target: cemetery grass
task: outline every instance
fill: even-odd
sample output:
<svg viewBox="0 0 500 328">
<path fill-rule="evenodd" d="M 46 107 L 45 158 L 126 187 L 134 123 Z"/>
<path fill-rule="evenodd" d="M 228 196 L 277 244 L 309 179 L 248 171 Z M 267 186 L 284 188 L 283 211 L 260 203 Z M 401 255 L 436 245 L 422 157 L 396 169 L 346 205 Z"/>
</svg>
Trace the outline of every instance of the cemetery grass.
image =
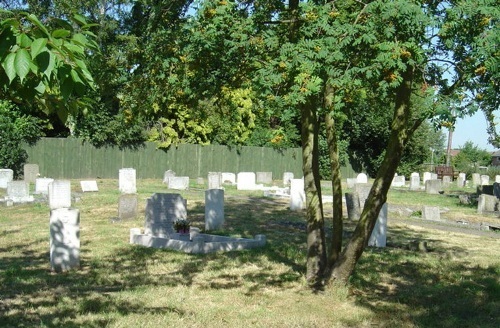
<svg viewBox="0 0 500 328">
<path fill-rule="evenodd" d="M 303 213 L 288 211 L 286 201 L 262 197 L 262 192 L 243 192 L 227 186 L 225 193 L 225 226 L 217 234 L 251 238 L 257 234 L 266 234 L 268 243 L 264 248 L 226 253 L 191 255 L 169 250 L 156 250 L 128 244 L 129 228 L 143 227 L 145 200 L 155 192 L 169 192 L 161 182 L 150 180 L 138 180 L 139 218 L 128 221 L 117 221 L 118 184 L 116 180 L 98 180 L 99 192 L 80 194 L 74 206 L 81 211 L 81 269 L 60 274 L 51 273 L 49 259 L 48 206 L 42 202 L 12 207 L 0 207 L 0 327 L 156 327 L 160 326 L 197 327 L 494 327 L 500 326 L 500 239 L 496 236 L 480 236 L 464 233 L 441 231 L 407 224 L 404 219 L 390 221 L 394 212 L 389 213 L 388 247 L 383 249 L 367 248 L 348 286 L 333 286 L 318 294 L 312 294 L 305 284 L 305 222 Z M 390 191 L 388 203 L 413 208 L 434 202 L 448 209 L 447 214 L 451 219 L 456 213 L 469 218 L 475 217 L 473 208 L 460 207 L 454 196 L 415 194 Z M 204 189 L 192 184 L 190 190 L 180 192 L 188 201 L 189 219 L 195 227 L 204 228 Z M 408 249 L 407 245 L 415 239 L 428 242 L 429 252 L 420 252 Z M 346 221 L 345 236 L 352 232 L 354 224 Z M 79 193 L 78 182 L 72 181 L 73 191 Z"/>
</svg>

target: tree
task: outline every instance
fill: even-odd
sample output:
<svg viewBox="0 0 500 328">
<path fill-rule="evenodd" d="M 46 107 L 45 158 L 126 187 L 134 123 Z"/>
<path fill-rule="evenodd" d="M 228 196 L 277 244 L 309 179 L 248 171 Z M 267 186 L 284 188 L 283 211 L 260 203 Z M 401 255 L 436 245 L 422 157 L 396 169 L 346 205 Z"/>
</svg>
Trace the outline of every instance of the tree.
<svg viewBox="0 0 500 328">
<path fill-rule="evenodd" d="M 463 146 L 459 148 L 460 152 L 453 158 L 452 164 L 458 171 L 467 173 L 468 174 L 475 173 L 479 166 L 491 166 L 492 155 L 487 150 L 481 149 L 470 141 L 467 141 Z"/>
</svg>

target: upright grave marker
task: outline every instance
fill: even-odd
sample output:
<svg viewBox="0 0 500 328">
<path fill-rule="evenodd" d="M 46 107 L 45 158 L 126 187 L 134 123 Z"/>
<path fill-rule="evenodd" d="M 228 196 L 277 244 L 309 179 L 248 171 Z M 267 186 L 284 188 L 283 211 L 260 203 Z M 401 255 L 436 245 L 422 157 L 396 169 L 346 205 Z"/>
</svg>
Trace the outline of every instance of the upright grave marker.
<svg viewBox="0 0 500 328">
<path fill-rule="evenodd" d="M 7 198 L 11 200 L 12 202 L 17 203 L 21 203 L 30 202 L 34 201 L 33 196 L 30 196 L 29 191 L 29 183 L 23 180 L 24 181 L 12 181 L 8 183 L 7 190 Z"/>
<path fill-rule="evenodd" d="M 381 247 L 386 247 L 387 233 L 387 217 L 388 212 L 387 203 L 384 203 L 380 211 L 374 228 L 368 242 L 368 246 Z"/>
<path fill-rule="evenodd" d="M 415 172 L 414 171 L 411 175 L 410 181 L 410 185 L 409 189 L 412 190 L 420 190 L 420 177 L 419 173 Z"/>
<path fill-rule="evenodd" d="M 294 173 L 292 172 L 284 172 L 283 175 L 283 185 L 284 187 L 288 187 L 290 184 L 290 182 L 293 178 L 294 180 Z"/>
<path fill-rule="evenodd" d="M 55 180 L 51 178 L 37 178 L 35 181 L 35 194 L 42 194 L 47 195 L 48 193 L 48 188 L 49 184 L 53 182 Z"/>
<path fill-rule="evenodd" d="M 145 214 L 145 234 L 161 237 L 168 237 L 175 232 L 173 226 L 173 222 L 180 219 L 187 219 L 187 203 L 180 194 L 170 193 L 156 193 L 147 199 Z"/>
<path fill-rule="evenodd" d="M 137 193 L 136 182 L 136 170 L 132 168 L 124 168 L 119 170 L 119 189 L 121 193 L 128 194 L 133 194 Z"/>
<path fill-rule="evenodd" d="M 295 211 L 296 210 L 301 210 L 305 208 L 306 206 L 306 200 L 304 186 L 304 180 L 302 179 L 293 179 L 291 180 L 290 191 L 290 209 Z"/>
<path fill-rule="evenodd" d="M 210 189 L 205 191 L 205 230 L 217 230 L 222 228 L 224 223 L 224 190 L 220 189 Z"/>
<path fill-rule="evenodd" d="M 256 175 L 256 183 L 271 184 L 272 184 L 272 172 L 257 172 Z"/>
<path fill-rule="evenodd" d="M 256 176 L 254 172 L 239 172 L 237 175 L 237 190 L 255 190 L 256 186 Z"/>
<path fill-rule="evenodd" d="M 222 186 L 222 176 L 221 172 L 209 172 L 208 175 L 208 189 L 220 189 Z"/>
<path fill-rule="evenodd" d="M 24 181 L 26 181 L 30 183 L 35 183 L 35 180 L 38 178 L 39 174 L 39 168 L 38 164 L 25 164 L 23 168 L 23 172 Z"/>
<path fill-rule="evenodd" d="M 13 170 L 9 169 L 0 169 L 0 188 L 7 189 L 8 183 L 12 181 L 13 181 Z"/>
</svg>

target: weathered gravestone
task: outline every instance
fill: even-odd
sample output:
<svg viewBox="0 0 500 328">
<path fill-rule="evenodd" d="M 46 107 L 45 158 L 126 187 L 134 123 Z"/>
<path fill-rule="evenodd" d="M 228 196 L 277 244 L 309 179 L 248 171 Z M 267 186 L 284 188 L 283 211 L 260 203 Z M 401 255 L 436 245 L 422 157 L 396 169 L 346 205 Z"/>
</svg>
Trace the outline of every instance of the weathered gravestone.
<svg viewBox="0 0 500 328">
<path fill-rule="evenodd" d="M 175 172 L 171 170 L 168 170 L 164 172 L 163 181 L 162 181 L 163 183 L 168 185 L 169 183 L 169 179 L 176 176 L 176 174 Z"/>
<path fill-rule="evenodd" d="M 347 178 L 346 180 L 347 188 L 350 189 L 354 188 L 357 182 L 357 179 L 355 178 Z"/>
<path fill-rule="evenodd" d="M 50 216 L 50 262 L 52 270 L 59 272 L 66 271 L 72 269 L 79 268 L 80 264 L 80 231 L 79 227 L 80 217 L 79 209 L 63 208 L 51 209 Z"/>
<path fill-rule="evenodd" d="M 443 176 L 442 180 L 442 184 L 444 188 L 447 188 L 451 186 L 451 176 Z"/>
<path fill-rule="evenodd" d="M 466 174 L 464 173 L 460 173 L 458 174 L 457 183 L 457 187 L 464 187 L 466 182 Z"/>
<path fill-rule="evenodd" d="M 489 212 L 493 212 L 498 211 L 499 203 L 499 199 L 495 196 L 484 194 L 480 194 L 478 200 L 478 208 L 477 212 L 480 214 Z"/>
<path fill-rule="evenodd" d="M 138 198 L 137 194 L 123 194 L 119 196 L 118 209 L 118 215 L 119 219 L 124 220 L 133 219 L 138 216 Z"/>
<path fill-rule="evenodd" d="M 53 182 L 55 180 L 51 178 L 37 178 L 35 181 L 35 194 L 43 194 L 47 195 L 48 193 L 48 188 L 49 184 Z"/>
<path fill-rule="evenodd" d="M 473 173 L 472 176 L 472 182 L 473 186 L 476 186 L 481 185 L 481 175 L 478 173 Z"/>
<path fill-rule="evenodd" d="M 368 246 L 381 247 L 386 247 L 387 235 L 387 222 L 388 210 L 387 203 L 384 203 L 380 211 L 374 228 L 368 242 Z"/>
<path fill-rule="evenodd" d="M 208 189 L 220 189 L 222 185 L 222 176 L 221 172 L 209 172 L 208 175 Z"/>
<path fill-rule="evenodd" d="M 174 221 L 182 219 L 187 219 L 187 203 L 180 194 L 170 193 L 156 193 L 147 199 L 145 213 L 145 234 L 161 237 L 168 237 L 175 232 L 173 225 Z"/>
<path fill-rule="evenodd" d="M 368 183 L 368 178 L 366 174 L 364 173 L 360 173 L 357 175 L 356 182 L 357 183 L 365 184 Z"/>
<path fill-rule="evenodd" d="M 415 172 L 414 171 L 411 175 L 410 180 L 410 184 L 409 189 L 412 190 L 420 190 L 420 177 L 419 173 Z"/>
<path fill-rule="evenodd" d="M 24 181 L 26 181 L 30 183 L 35 183 L 35 180 L 38 178 L 39 174 L 39 168 L 38 164 L 25 164 L 23 168 L 23 173 Z"/>
<path fill-rule="evenodd" d="M 349 220 L 359 220 L 361 212 L 360 205 L 359 196 L 357 192 L 354 192 L 350 193 L 345 193 L 346 204 L 348 217 Z"/>
<path fill-rule="evenodd" d="M 48 193 L 49 207 L 51 210 L 61 208 L 71 208 L 71 184 L 69 180 L 54 180 L 53 182 L 49 183 L 48 188 Z"/>
<path fill-rule="evenodd" d="M 169 179 L 168 186 L 169 189 L 182 190 L 188 190 L 189 188 L 189 177 L 185 176 L 179 176 L 174 177 L 170 177 Z"/>
<path fill-rule="evenodd" d="M 489 183 L 490 177 L 487 175 L 481 175 L 480 178 L 481 185 L 489 185 Z"/>
<path fill-rule="evenodd" d="M 426 193 L 431 194 L 439 194 L 442 189 L 442 184 L 441 180 L 437 179 L 430 179 L 432 180 L 427 180 L 425 184 L 425 189 Z"/>
<path fill-rule="evenodd" d="M 422 218 L 428 220 L 439 221 L 440 219 L 440 214 L 439 207 L 431 206 L 424 206 L 423 209 L 422 214 Z"/>
<path fill-rule="evenodd" d="M 80 181 L 80 185 L 82 190 L 82 192 L 98 192 L 98 188 L 97 181 L 95 180 L 83 180 L 85 181 Z"/>
<path fill-rule="evenodd" d="M 222 172 L 221 175 L 222 183 L 224 184 L 228 184 L 235 185 L 236 183 L 236 174 L 228 172 Z"/>
<path fill-rule="evenodd" d="M 367 198 L 370 192 L 372 186 L 368 184 L 356 184 L 354 188 L 355 192 L 358 194 L 361 211 L 363 209 Z"/>
<path fill-rule="evenodd" d="M 30 196 L 29 191 L 29 183 L 25 181 L 12 181 L 8 183 L 7 188 L 7 198 L 11 200 L 12 202 L 17 203 L 31 202 L 34 200 L 33 196 Z"/>
<path fill-rule="evenodd" d="M 9 182 L 13 181 L 13 170 L 9 169 L 0 169 L 0 188 L 6 189 Z"/>
<path fill-rule="evenodd" d="M 306 200 L 304 186 L 304 180 L 302 179 L 293 179 L 291 180 L 290 189 L 290 210 L 296 211 L 297 210 L 301 210 L 305 208 L 306 206 Z"/>
<path fill-rule="evenodd" d="M 256 188 L 256 176 L 254 172 L 239 172 L 237 175 L 237 190 L 255 190 Z"/>
<path fill-rule="evenodd" d="M 256 183 L 271 184 L 272 184 L 272 172 L 257 172 L 256 175 Z"/>
<path fill-rule="evenodd" d="M 218 230 L 222 228 L 224 223 L 224 190 L 220 189 L 211 189 L 205 191 L 205 230 Z"/>
<path fill-rule="evenodd" d="M 124 168 L 119 170 L 119 189 L 121 193 L 126 194 L 133 194 L 137 193 L 136 182 L 136 170 L 133 168 Z"/>
<path fill-rule="evenodd" d="M 404 187 L 405 185 L 405 176 L 401 175 L 402 176 L 394 176 L 392 182 L 391 187 Z"/>
<path fill-rule="evenodd" d="M 433 175 L 429 172 L 424 172 L 423 175 L 423 185 L 425 186 L 426 181 L 431 180 L 432 176 Z"/>
<path fill-rule="evenodd" d="M 294 173 L 292 172 L 284 172 L 283 175 L 283 186 L 285 187 L 289 186 L 292 179 L 294 179 Z"/>
</svg>

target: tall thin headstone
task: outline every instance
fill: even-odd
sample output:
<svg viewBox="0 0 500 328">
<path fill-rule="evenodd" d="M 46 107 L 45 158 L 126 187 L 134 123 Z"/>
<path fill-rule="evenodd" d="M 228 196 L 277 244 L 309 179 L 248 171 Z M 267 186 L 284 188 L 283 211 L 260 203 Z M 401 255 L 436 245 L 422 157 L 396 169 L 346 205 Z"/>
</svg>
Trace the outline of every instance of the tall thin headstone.
<svg viewBox="0 0 500 328">
<path fill-rule="evenodd" d="M 481 175 L 478 173 L 473 173 L 472 176 L 472 182 L 474 187 L 481 185 Z"/>
<path fill-rule="evenodd" d="M 80 264 L 80 231 L 79 227 L 80 217 L 80 213 L 78 209 L 66 208 L 57 208 L 51 210 L 50 215 L 50 262 L 52 270 L 59 272 L 66 271 L 72 269 L 79 268 Z"/>
<path fill-rule="evenodd" d="M 9 182 L 13 181 L 13 170 L 9 169 L 0 169 L 0 188 L 7 189 L 7 186 Z"/>
<path fill-rule="evenodd" d="M 420 177 L 419 173 L 415 172 L 414 171 L 411 175 L 410 181 L 410 185 L 409 189 L 412 190 L 420 190 Z"/>
<path fill-rule="evenodd" d="M 205 230 L 217 230 L 222 228 L 224 223 L 224 189 L 210 189 L 205 191 Z"/>
<path fill-rule="evenodd" d="M 432 174 L 429 172 L 424 172 L 423 175 L 423 183 L 425 187 L 426 181 L 433 179 L 432 178 Z"/>
<path fill-rule="evenodd" d="M 466 182 L 466 174 L 464 173 L 459 173 L 458 176 L 457 183 L 457 187 L 464 187 Z"/>
<path fill-rule="evenodd" d="M 138 215 L 138 198 L 136 194 L 122 194 L 119 198 L 118 211 L 118 215 L 119 219 L 124 220 L 133 219 L 137 217 Z"/>
<path fill-rule="evenodd" d="M 290 191 L 290 209 L 295 211 L 296 210 L 301 210 L 305 208 L 306 206 L 306 200 L 304 188 L 304 180 L 302 179 L 293 179 L 291 180 Z"/>
<path fill-rule="evenodd" d="M 38 164 L 25 164 L 23 168 L 23 172 L 24 181 L 26 181 L 30 183 L 35 183 L 35 180 L 38 178 L 39 174 L 39 168 Z"/>
<path fill-rule="evenodd" d="M 374 228 L 368 242 L 368 246 L 381 247 L 386 247 L 387 233 L 387 222 L 388 212 L 387 203 L 384 203 L 380 211 Z"/>
<path fill-rule="evenodd" d="M 346 204 L 348 217 L 349 220 L 358 220 L 360 217 L 360 205 L 359 196 L 357 192 L 353 192 L 349 193 L 345 193 Z"/>
</svg>

